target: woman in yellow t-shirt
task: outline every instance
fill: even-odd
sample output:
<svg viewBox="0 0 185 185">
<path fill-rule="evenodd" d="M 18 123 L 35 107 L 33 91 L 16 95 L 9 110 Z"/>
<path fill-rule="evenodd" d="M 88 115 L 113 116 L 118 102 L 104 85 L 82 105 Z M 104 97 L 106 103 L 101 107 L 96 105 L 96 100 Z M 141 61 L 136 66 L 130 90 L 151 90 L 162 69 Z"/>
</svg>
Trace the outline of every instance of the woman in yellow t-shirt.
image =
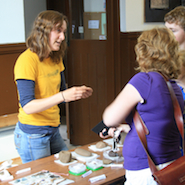
<svg viewBox="0 0 185 185">
<path fill-rule="evenodd" d="M 29 162 L 41 158 L 60 152 L 62 150 L 68 150 L 59 132 L 60 121 L 60 117 L 58 104 L 77 100 L 91 96 L 93 91 L 91 87 L 82 86 L 72 87 L 68 89 L 65 88 L 64 67 L 62 57 L 63 59 L 67 46 L 65 39 L 65 35 L 67 27 L 67 17 L 56 11 L 48 10 L 40 13 L 35 20 L 31 33 L 26 42 L 27 46 L 27 50 L 22 53 L 17 60 L 14 69 L 14 76 L 18 94 L 19 102 L 19 114 L 18 116 L 19 120 L 16 126 L 14 134 L 16 147 L 23 163 Z"/>
</svg>

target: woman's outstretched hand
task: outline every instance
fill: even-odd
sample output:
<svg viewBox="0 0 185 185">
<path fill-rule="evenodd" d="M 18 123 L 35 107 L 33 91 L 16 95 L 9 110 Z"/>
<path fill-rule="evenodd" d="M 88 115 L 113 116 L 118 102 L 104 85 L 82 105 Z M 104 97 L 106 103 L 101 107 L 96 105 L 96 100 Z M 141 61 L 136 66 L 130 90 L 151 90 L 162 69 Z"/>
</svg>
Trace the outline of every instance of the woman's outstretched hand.
<svg viewBox="0 0 185 185">
<path fill-rule="evenodd" d="M 94 90 L 90 87 L 88 87 L 84 85 L 82 86 L 77 86 L 69 88 L 63 91 L 62 92 L 63 96 L 65 100 L 63 101 L 68 102 L 78 100 L 87 98 L 92 95 L 93 91 Z"/>
</svg>

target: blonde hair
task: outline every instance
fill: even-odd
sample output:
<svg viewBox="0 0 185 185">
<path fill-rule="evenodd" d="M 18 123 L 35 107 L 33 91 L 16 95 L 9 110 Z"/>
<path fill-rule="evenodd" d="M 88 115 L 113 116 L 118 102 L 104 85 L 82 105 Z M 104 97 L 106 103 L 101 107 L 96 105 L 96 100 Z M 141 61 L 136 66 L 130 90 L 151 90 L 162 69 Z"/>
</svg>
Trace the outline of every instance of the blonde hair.
<svg viewBox="0 0 185 185">
<path fill-rule="evenodd" d="M 183 6 L 179 6 L 175 8 L 166 14 L 164 18 L 164 21 L 169 23 L 171 23 L 169 24 L 174 23 L 178 25 L 185 30 L 185 7 Z"/>
<path fill-rule="evenodd" d="M 179 53 L 180 65 L 183 67 L 185 67 L 185 50 L 180 50 Z"/>
<path fill-rule="evenodd" d="M 58 63 L 61 61 L 61 57 L 64 57 L 67 46 L 66 41 L 64 40 L 61 45 L 59 51 L 51 51 L 49 44 L 49 36 L 52 29 L 56 29 L 60 28 L 63 24 L 63 20 L 64 22 L 65 20 L 67 25 L 67 17 L 61 13 L 60 13 L 56 11 L 48 10 L 40 13 L 35 20 L 33 26 L 31 33 L 26 42 L 27 48 L 28 46 L 31 50 L 32 51 L 36 53 L 41 61 L 48 57 L 48 53 L 52 59 L 54 63 Z"/>
<path fill-rule="evenodd" d="M 166 75 L 171 79 L 174 78 L 176 79 L 180 73 L 179 66 L 180 62 L 179 57 L 179 45 L 174 36 L 171 30 L 170 30 L 166 28 L 156 28 L 146 31 L 144 31 L 139 37 L 136 44 L 135 49 L 136 55 L 136 59 L 139 65 L 138 70 L 145 72 L 153 71 L 157 71 L 161 72 Z"/>
</svg>

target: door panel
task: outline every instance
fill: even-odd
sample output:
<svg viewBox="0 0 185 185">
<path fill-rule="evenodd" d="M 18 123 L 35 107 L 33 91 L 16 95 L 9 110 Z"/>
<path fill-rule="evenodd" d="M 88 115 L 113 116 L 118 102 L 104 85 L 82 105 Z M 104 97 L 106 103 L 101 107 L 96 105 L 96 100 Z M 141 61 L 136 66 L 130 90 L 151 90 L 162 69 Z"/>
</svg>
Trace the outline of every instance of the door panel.
<svg viewBox="0 0 185 185">
<path fill-rule="evenodd" d="M 113 63 L 107 59 L 106 50 L 106 41 L 95 41 L 97 40 L 89 41 L 71 40 L 71 41 L 68 53 L 68 86 L 82 85 L 84 84 L 93 88 L 93 94 L 90 98 L 83 100 L 72 102 L 69 103 L 69 112 L 70 134 L 70 140 L 72 144 L 85 144 L 101 139 L 95 134 L 91 130 L 97 123 L 101 121 L 103 111 L 108 104 L 112 100 L 114 96 L 114 79 L 112 75 Z"/>
</svg>

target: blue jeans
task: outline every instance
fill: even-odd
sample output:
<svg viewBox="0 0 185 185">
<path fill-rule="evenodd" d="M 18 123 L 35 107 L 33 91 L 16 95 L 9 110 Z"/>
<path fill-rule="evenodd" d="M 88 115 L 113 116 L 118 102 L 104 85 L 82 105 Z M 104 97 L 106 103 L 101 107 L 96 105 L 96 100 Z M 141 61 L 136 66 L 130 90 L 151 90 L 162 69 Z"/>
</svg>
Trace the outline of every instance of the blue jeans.
<svg viewBox="0 0 185 185">
<path fill-rule="evenodd" d="M 25 163 L 38 159 L 42 158 L 58 153 L 62 150 L 68 150 L 68 149 L 64 141 L 59 132 L 59 128 L 54 134 L 28 134 L 24 132 L 19 128 L 18 124 L 17 123 L 15 128 L 14 135 L 14 140 L 16 148 L 20 156 L 23 163 Z"/>
</svg>

